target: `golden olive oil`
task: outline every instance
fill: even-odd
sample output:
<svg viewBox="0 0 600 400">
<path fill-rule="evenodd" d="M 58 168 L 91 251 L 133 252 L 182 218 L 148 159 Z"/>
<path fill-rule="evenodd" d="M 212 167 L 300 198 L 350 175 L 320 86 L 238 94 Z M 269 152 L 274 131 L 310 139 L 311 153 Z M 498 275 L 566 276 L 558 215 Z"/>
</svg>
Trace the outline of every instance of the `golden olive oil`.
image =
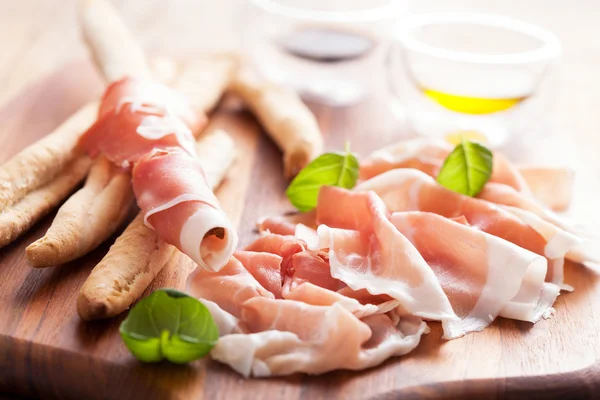
<svg viewBox="0 0 600 400">
<path fill-rule="evenodd" d="M 526 96 L 519 97 L 497 98 L 493 98 L 477 97 L 458 95 L 430 89 L 422 89 L 423 93 L 429 98 L 447 109 L 457 112 L 468 114 L 489 114 L 507 110 L 517 105 L 521 102 L 526 99 Z"/>
<path fill-rule="evenodd" d="M 469 130 L 459 131 L 447 134 L 444 139 L 451 144 L 456 145 L 461 143 L 462 139 L 471 141 L 478 142 L 485 145 L 489 143 L 488 139 L 484 134 L 477 131 Z"/>
</svg>

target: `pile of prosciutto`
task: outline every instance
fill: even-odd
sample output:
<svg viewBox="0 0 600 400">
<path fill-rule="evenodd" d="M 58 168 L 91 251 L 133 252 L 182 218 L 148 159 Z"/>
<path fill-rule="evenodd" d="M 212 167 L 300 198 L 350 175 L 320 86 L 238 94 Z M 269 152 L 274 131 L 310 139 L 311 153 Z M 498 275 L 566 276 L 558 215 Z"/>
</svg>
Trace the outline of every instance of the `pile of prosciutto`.
<svg viewBox="0 0 600 400">
<path fill-rule="evenodd" d="M 358 370 L 378 365 L 388 358 L 408 353 L 418 345 L 422 335 L 429 331 L 426 321 L 441 321 L 444 339 L 453 339 L 484 329 L 499 316 L 534 323 L 553 314 L 552 306 L 561 290 L 572 290 L 563 280 L 563 267 L 566 259 L 595 268 L 600 260 L 588 238 L 573 223 L 553 213 L 569 204 L 573 173 L 564 169 L 517 168 L 500 154 L 494 154 L 493 174 L 483 191 L 475 198 L 456 193 L 439 185 L 434 178 L 453 147 L 442 141 L 416 138 L 375 152 L 361 161 L 361 181 L 352 191 L 334 187 L 321 187 L 316 210 L 292 218 L 272 217 L 260 222 L 261 235 L 254 243 L 235 253 L 220 271 L 198 270 L 188 279 L 188 291 L 201 299 L 210 311 L 219 328 L 221 337 L 211 353 L 213 358 L 229 365 L 244 376 L 264 377 L 302 373 L 317 374 L 338 369 Z"/>
</svg>

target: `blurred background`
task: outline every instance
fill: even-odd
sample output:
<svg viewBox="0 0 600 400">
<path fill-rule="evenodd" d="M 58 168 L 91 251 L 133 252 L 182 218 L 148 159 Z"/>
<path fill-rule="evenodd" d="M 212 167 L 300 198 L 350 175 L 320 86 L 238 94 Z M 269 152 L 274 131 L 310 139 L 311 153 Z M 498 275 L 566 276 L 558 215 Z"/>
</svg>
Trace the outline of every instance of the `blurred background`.
<svg viewBox="0 0 600 400">
<path fill-rule="evenodd" d="M 469 0 L 444 1 L 427 0 L 401 2 L 406 11 L 402 17 L 433 11 L 469 11 L 490 12 L 511 16 L 540 26 L 554 32 L 562 42 L 562 59 L 552 78 L 554 104 L 542 117 L 554 131 L 562 132 L 565 137 L 572 138 L 577 155 L 598 174 L 600 165 L 595 161 L 595 146 L 586 145 L 588 140 L 597 141 L 600 120 L 597 110 L 600 104 L 600 81 L 596 76 L 600 65 L 600 45 L 596 42 L 600 36 L 600 3 L 596 0 L 565 1 L 561 0 L 493 0 L 489 1 Z M 113 1 L 149 54 L 164 54 L 189 57 L 207 51 L 244 50 L 247 46 L 245 39 L 254 28 L 248 19 L 248 3 L 244 0 L 115 0 Z M 38 0 L 8 1 L 0 0 L 0 29 L 3 44 L 0 59 L 0 105 L 4 104 L 28 84 L 57 69 L 69 61 L 87 57 L 76 26 L 75 1 Z M 385 85 L 385 78 L 381 72 L 369 78 Z"/>
</svg>

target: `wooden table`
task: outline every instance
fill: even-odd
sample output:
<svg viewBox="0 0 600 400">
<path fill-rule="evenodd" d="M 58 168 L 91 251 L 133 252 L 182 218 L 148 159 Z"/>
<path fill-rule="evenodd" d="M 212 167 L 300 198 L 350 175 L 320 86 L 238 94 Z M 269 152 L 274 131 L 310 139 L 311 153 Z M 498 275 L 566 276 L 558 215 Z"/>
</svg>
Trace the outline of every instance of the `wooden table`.
<svg viewBox="0 0 600 400">
<path fill-rule="evenodd" d="M 600 34 L 600 7 L 592 0 L 572 6 L 558 0 L 504 1 L 491 5 L 474 0 L 453 2 L 453 9 L 471 9 L 491 11 L 515 16 L 543 25 L 557 32 L 564 44 L 564 58 L 554 81 L 560 94 L 548 115 L 550 125 L 561 134 L 565 144 L 564 150 L 570 160 L 577 155 L 578 167 L 597 179 L 600 165 L 595 154 L 599 141 L 595 135 L 600 131 L 600 82 L 597 76 L 600 65 L 600 46 L 596 45 Z M 45 0 L 16 2 L 1 0 L 0 5 L 0 27 L 3 52 L 0 61 L 0 107 L 30 84 L 69 62 L 85 57 L 85 51 L 79 40 L 72 3 Z M 211 0 L 178 0 L 166 2 L 145 0 L 128 0 L 117 4 L 149 53 L 184 55 L 188 56 L 208 50 L 236 49 L 239 42 L 236 32 L 243 2 L 229 0 L 216 2 Z M 366 372 L 357 379 L 355 374 L 345 372 L 314 379 L 295 377 L 281 381 L 248 381 L 248 397 L 263 390 L 292 398 L 313 399 L 341 395 L 359 398 L 369 383 L 382 384 L 373 377 L 379 372 L 375 369 Z M 361 123 L 365 134 L 391 138 L 398 128 L 390 118 L 375 118 L 386 103 L 380 100 L 351 109 L 333 112 L 322 108 L 315 109 L 325 131 L 339 132 L 341 126 Z M 204 393 L 208 399 L 242 393 L 226 367 L 211 363 L 211 370 L 204 381 L 208 388 Z M 243 214 L 239 209 L 236 216 L 247 230 L 260 214 L 274 211 L 263 205 Z M 253 127 L 253 146 L 258 146 L 258 154 L 275 152 L 273 144 L 265 139 L 256 140 L 257 130 L 247 116 L 241 116 L 243 123 Z M 271 196 L 280 196 L 284 181 L 279 176 L 262 183 Z M 507 337 L 524 330 L 523 325 L 501 320 L 499 329 L 507 329 Z M 419 2 L 417 10 L 449 9 L 442 1 Z M 418 365 L 427 355 L 422 345 L 406 362 L 407 366 Z M 423 392 L 409 390 L 402 393 L 429 395 L 443 394 L 444 388 L 431 387 Z M 599 341 L 594 348 L 584 349 L 577 357 L 596 357 L 600 355 Z M 481 336 L 474 335 L 454 346 L 466 348 L 482 341 Z M 36 302 L 42 302 L 45 295 L 55 289 L 45 285 L 35 296 Z M 486 380 L 473 385 L 472 394 L 485 393 Z M 81 273 L 60 273 L 55 276 L 79 281 Z M 93 327 L 82 327 L 77 332 L 93 339 Z M 586 274 L 570 277 L 583 285 L 592 277 Z M 344 137 L 328 138 L 328 145 L 340 147 Z M 158 367 L 151 366 L 146 369 L 151 376 L 158 376 Z M 185 369 L 170 368 L 168 374 L 186 374 Z M 544 331 L 536 342 L 544 352 Z M 70 98 L 65 107 L 76 107 L 77 98 Z M 394 363 L 387 363 L 381 370 L 394 371 Z M 55 105 L 56 113 L 69 114 L 59 105 Z M 512 379 L 508 385 L 524 385 L 517 379 Z M 259 179 L 261 171 L 252 171 L 253 179 Z M 482 362 L 483 367 L 474 364 L 473 368 L 495 368 Z M 543 382 L 545 389 L 553 387 L 551 382 Z M 374 123 L 364 123 L 366 114 Z M 571 360 L 552 360 L 556 363 L 567 363 Z M 562 152 L 548 155 L 561 158 Z M 589 377 L 591 382 L 600 378 L 595 375 Z M 372 387 L 374 393 L 382 394 L 377 387 Z M 331 378 L 336 380 L 335 388 L 330 385 Z M 588 323 L 598 322 L 598 318 L 591 318 Z M 475 356 L 464 353 L 466 357 L 475 360 Z M 74 69 L 67 69 L 64 74 L 73 73 Z M 422 377 L 414 375 L 414 380 L 421 381 Z M 498 391 L 500 398 L 506 385 Z M 497 381 L 489 384 L 501 386 Z M 509 368 L 506 364 L 497 368 Z M 24 100 L 35 103 L 35 99 Z"/>
<path fill-rule="evenodd" d="M 600 78 L 597 71 L 600 66 L 600 47 L 597 42 L 600 35 L 600 4 L 594 0 L 567 2 L 563 0 L 497 0 L 484 2 L 477 0 L 458 0 L 450 2 L 442 0 L 414 0 L 409 2 L 413 12 L 460 10 L 485 11 L 509 15 L 544 26 L 556 32 L 563 43 L 563 59 L 555 80 L 557 90 L 560 94 L 555 109 L 561 112 L 550 116 L 555 119 L 553 126 L 572 138 L 583 161 L 597 174 L 600 168 L 593 143 L 599 143 L 600 115 L 597 111 L 600 104 Z M 74 9 L 75 0 L 0 0 L 0 40 L 2 51 L 0 58 L 0 105 L 5 103 L 27 85 L 58 68 L 66 62 L 85 57 L 85 50 L 79 38 Z M 243 17 L 243 0 L 113 0 L 145 48 L 150 53 L 184 55 L 188 56 L 210 50 L 237 49 L 240 42 L 239 27 Z"/>
</svg>

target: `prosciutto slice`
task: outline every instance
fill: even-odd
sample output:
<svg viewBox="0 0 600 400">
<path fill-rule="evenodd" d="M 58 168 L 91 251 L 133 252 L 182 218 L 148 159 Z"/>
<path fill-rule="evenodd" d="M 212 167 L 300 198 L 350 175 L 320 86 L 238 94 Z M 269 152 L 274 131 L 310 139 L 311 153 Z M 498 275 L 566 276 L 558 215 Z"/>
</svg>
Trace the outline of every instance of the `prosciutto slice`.
<svg viewBox="0 0 600 400">
<path fill-rule="evenodd" d="M 375 191 L 392 211 L 422 211 L 435 213 L 448 218 L 464 216 L 472 227 L 509 241 L 523 248 L 544 256 L 549 260 L 550 264 L 546 278 L 548 282 L 562 284 L 562 266 L 568 253 L 575 248 L 575 244 L 559 230 L 555 230 L 553 235 L 548 235 L 547 231 L 541 231 L 538 224 L 532 223 L 532 219 L 522 217 L 525 215 L 536 215 L 525 211 L 519 215 L 513 213 L 485 200 L 465 196 L 447 189 L 438 184 L 434 179 L 420 171 L 412 169 L 395 169 L 387 172 L 365 182 L 356 187 L 356 191 Z"/>
<path fill-rule="evenodd" d="M 291 300 L 273 300 L 258 297 L 245 302 L 241 319 L 249 325 L 250 334 L 237 334 L 227 335 L 221 338 L 211 352 L 213 358 L 229 365 L 244 376 L 252 375 L 258 377 L 280 375 L 287 375 L 298 372 L 317 374 L 339 369 L 361 370 L 379 364 L 390 357 L 406 354 L 416 347 L 427 327 L 421 320 L 413 317 L 400 318 L 396 315 L 380 314 L 359 319 L 338 303 L 331 306 L 317 306 Z M 293 318 L 299 315 L 303 318 Z"/>
<path fill-rule="evenodd" d="M 141 81 L 125 78 L 110 85 L 103 97 L 97 120 L 81 138 L 79 144 L 93 157 L 101 153 L 116 164 L 126 166 L 137 161 L 143 156 L 155 148 L 181 147 L 191 154 L 195 154 L 195 141 L 193 133 L 205 124 L 205 118 L 196 114 L 182 94 L 161 84 Z"/>
<path fill-rule="evenodd" d="M 363 289 L 374 295 L 385 294 L 399 301 L 406 311 L 413 315 L 436 320 L 452 320 L 456 317 L 448 300 L 429 266 L 412 244 L 392 224 L 388 219 L 388 212 L 380 198 L 373 193 L 359 194 L 332 187 L 323 187 L 320 192 L 317 214 L 319 221 L 328 221 L 328 225 L 320 225 L 318 229 L 320 249 L 328 249 L 331 275 L 343 282 L 355 291 Z M 344 210 L 354 210 L 349 213 L 339 213 L 330 208 L 330 204 L 344 204 Z M 329 227 L 338 226 L 345 229 Z"/>
<path fill-rule="evenodd" d="M 442 321 L 445 339 L 455 338 L 470 332 L 484 329 L 507 307 L 515 300 L 520 308 L 520 313 L 513 313 L 511 317 L 536 322 L 552 305 L 559 291 L 556 285 L 544 285 L 547 267 L 545 258 L 497 237 L 465 225 L 462 217 L 456 222 L 436 214 L 423 212 L 397 212 L 389 215 L 389 226 L 393 228 L 396 237 L 406 238 L 409 243 L 399 247 L 396 241 L 377 232 L 381 228 L 373 220 L 374 215 L 387 220 L 383 211 L 376 212 L 374 208 L 380 200 L 374 193 L 354 192 L 325 186 L 320 192 L 317 213 L 318 222 L 328 224 L 319 226 L 320 247 L 330 249 L 330 262 L 332 275 L 343 281 L 353 290 L 365 289 L 372 294 L 385 294 L 397 299 L 406 310 L 412 314 Z M 434 297 L 429 293 L 412 291 L 416 307 L 394 292 L 410 275 L 410 269 L 420 265 L 423 271 L 431 269 L 434 275 L 422 274 L 428 282 L 438 282 L 458 319 L 423 313 L 418 307 L 425 307 Z M 413 246 L 417 257 L 396 265 L 386 254 L 379 254 L 379 249 L 390 249 L 395 253 L 407 253 Z M 426 284 L 416 281 L 408 284 L 422 290 Z M 340 213 L 331 205 L 341 205 L 349 212 Z M 374 230 L 377 241 L 363 235 Z M 374 278 L 378 278 L 378 283 L 383 284 L 382 288 L 377 288 Z M 337 238 L 339 243 L 332 242 L 331 237 Z M 328 226 L 342 227 L 347 229 L 336 229 Z M 386 282 L 394 287 L 385 287 Z"/>
<path fill-rule="evenodd" d="M 420 319 L 404 314 L 396 303 L 379 306 L 363 305 L 356 300 L 309 282 L 310 277 L 296 275 L 295 271 L 306 269 L 302 264 L 306 258 L 299 257 L 294 268 L 278 276 L 284 282 L 283 289 L 277 283 L 278 274 L 276 266 L 282 257 L 267 253 L 243 251 L 235 254 L 223 269 L 216 271 L 198 269 L 188 280 L 188 291 L 199 298 L 207 306 L 219 328 L 221 337 L 211 354 L 214 359 L 228 364 L 244 376 L 265 376 L 286 375 L 298 372 L 316 374 L 338 369 L 362 369 L 379 364 L 391 356 L 406 354 L 416 347 L 428 327 Z M 296 247 L 296 255 L 305 254 L 306 250 Z M 262 268 L 256 268 L 253 263 L 261 264 Z M 281 291 L 282 299 L 274 292 Z M 281 237 L 274 240 L 281 243 Z M 271 288 L 263 287 L 261 282 Z"/>
<path fill-rule="evenodd" d="M 190 155 L 182 148 L 155 149 L 136 162 L 132 175 L 133 188 L 139 206 L 144 214 L 144 220 L 147 225 L 156 231 L 163 240 L 175 246 L 202 267 L 211 270 L 218 270 L 226 264 L 233 253 L 238 242 L 238 238 L 232 223 L 221 208 L 206 179 L 199 159 Z"/>
<path fill-rule="evenodd" d="M 575 173 L 571 168 L 565 167 L 549 167 L 523 166 L 519 168 L 519 172 L 526 182 L 534 196 L 544 205 L 555 211 L 565 210 L 570 203 L 575 179 Z"/>
<path fill-rule="evenodd" d="M 391 215 L 390 220 L 394 226 L 410 240 L 432 269 L 451 303 L 454 311 L 460 319 L 459 321 L 443 321 L 444 337 L 449 339 L 459 337 L 467 333 L 484 329 L 505 309 L 520 308 L 520 312 L 508 313 L 504 315 L 516 319 L 535 322 L 551 307 L 559 292 L 558 286 L 544 283 L 547 266 L 545 258 L 499 238 L 431 213 L 417 212 L 398 212 Z"/>
<path fill-rule="evenodd" d="M 567 168 L 529 167 L 523 167 L 519 168 L 513 164 L 501 153 L 494 152 L 494 161 L 493 170 L 490 182 L 508 186 L 523 196 L 531 199 L 536 198 L 546 207 L 557 210 L 565 209 L 571 201 L 570 195 L 573 182 L 573 171 Z M 454 147 L 442 139 L 428 138 L 415 138 L 394 144 L 373 152 L 361 161 L 360 179 L 369 179 L 375 176 L 396 168 L 410 168 L 417 169 L 431 176 L 436 177 L 445 159 Z"/>
</svg>

